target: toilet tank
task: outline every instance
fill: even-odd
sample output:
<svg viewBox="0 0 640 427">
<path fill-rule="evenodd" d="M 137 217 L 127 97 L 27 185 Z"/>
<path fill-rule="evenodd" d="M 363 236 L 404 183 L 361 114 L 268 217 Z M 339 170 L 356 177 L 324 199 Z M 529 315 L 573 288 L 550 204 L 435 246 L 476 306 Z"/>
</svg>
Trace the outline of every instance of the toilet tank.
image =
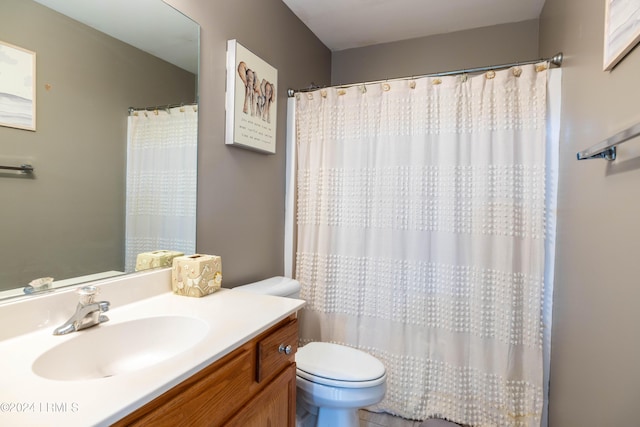
<svg viewBox="0 0 640 427">
<path fill-rule="evenodd" d="M 270 278 L 264 280 L 232 288 L 232 290 L 237 291 L 250 292 L 258 294 L 263 294 L 293 298 L 299 298 L 300 284 L 297 280 L 281 276 L 278 276 Z"/>
</svg>

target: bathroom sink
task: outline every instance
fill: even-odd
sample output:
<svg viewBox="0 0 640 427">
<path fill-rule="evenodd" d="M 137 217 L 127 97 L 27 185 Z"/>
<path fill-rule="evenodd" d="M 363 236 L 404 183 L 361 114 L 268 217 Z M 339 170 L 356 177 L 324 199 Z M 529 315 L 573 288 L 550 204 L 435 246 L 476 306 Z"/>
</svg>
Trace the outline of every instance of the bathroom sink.
<svg viewBox="0 0 640 427">
<path fill-rule="evenodd" d="M 35 374 L 48 379 L 64 381 L 73 381 L 103 378 L 140 370 L 168 359 L 186 351 L 200 341 L 207 334 L 208 324 L 200 319 L 183 316 L 162 316 L 145 318 L 114 324 L 104 324 L 74 333 L 76 336 L 48 350 L 39 356 L 32 365 L 32 369 Z"/>
</svg>

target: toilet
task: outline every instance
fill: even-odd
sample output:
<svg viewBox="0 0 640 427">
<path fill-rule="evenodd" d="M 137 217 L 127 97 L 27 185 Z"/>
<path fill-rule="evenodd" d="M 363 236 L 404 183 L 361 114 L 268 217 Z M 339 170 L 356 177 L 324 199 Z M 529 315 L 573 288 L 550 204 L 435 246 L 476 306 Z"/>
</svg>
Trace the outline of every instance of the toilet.
<svg viewBox="0 0 640 427">
<path fill-rule="evenodd" d="M 322 342 L 312 342 L 299 348 L 296 354 L 297 376 L 296 423 L 297 427 L 359 427 L 358 409 L 378 403 L 383 399 L 386 391 L 386 373 L 384 365 L 376 358 L 365 352 L 347 346 Z M 285 297 L 299 298 L 300 283 L 293 279 L 282 277 L 275 277 L 265 280 L 233 288 L 232 290 Z"/>
</svg>

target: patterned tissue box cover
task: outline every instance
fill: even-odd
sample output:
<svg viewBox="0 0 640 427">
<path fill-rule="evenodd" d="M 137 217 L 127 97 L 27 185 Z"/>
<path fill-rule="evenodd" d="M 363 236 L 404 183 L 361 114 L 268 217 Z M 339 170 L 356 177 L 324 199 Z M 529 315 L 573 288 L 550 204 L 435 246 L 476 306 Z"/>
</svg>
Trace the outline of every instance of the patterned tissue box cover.
<svg viewBox="0 0 640 427">
<path fill-rule="evenodd" d="M 200 297 L 208 295 L 220 289 L 222 280 L 221 265 L 221 257 L 213 255 L 196 254 L 192 255 L 173 258 L 172 281 L 172 289 L 175 294 L 193 297 Z"/>
<path fill-rule="evenodd" d="M 141 253 L 137 255 L 135 271 L 139 271 L 156 268 L 167 267 L 171 267 L 172 265 L 173 258 L 185 255 L 181 252 L 168 250 L 156 250 L 156 251 Z"/>
</svg>

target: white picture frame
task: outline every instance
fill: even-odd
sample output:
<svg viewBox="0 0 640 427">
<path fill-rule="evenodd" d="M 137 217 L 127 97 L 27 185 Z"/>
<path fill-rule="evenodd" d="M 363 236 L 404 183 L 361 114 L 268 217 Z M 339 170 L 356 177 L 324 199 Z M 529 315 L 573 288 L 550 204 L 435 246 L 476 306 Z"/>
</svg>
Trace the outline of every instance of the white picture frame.
<svg viewBox="0 0 640 427">
<path fill-rule="evenodd" d="M 631 51 L 640 40 L 640 0 L 606 0 L 605 19 L 605 27 L 603 61 L 603 71 L 610 71 Z"/>
<path fill-rule="evenodd" d="M 4 42 L 0 40 L 0 126 L 36 131 L 36 53 L 32 51 Z"/>
<path fill-rule="evenodd" d="M 277 108 L 275 104 L 277 89 L 277 70 L 234 40 L 227 40 L 226 119 L 225 140 L 226 144 L 270 154 L 276 154 L 276 138 Z"/>
</svg>

